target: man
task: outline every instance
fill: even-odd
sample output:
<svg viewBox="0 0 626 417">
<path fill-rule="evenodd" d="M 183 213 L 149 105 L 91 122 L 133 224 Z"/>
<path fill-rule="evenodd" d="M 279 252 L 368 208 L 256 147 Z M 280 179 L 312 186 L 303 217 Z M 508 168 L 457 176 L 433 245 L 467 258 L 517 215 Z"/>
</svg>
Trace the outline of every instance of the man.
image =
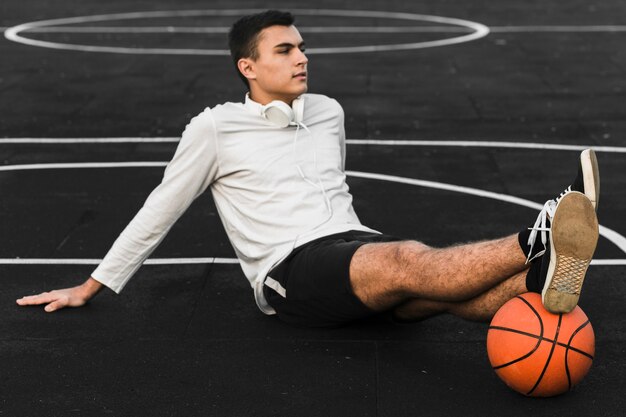
<svg viewBox="0 0 626 417">
<path fill-rule="evenodd" d="M 20 305 L 46 304 L 47 312 L 83 305 L 105 286 L 119 292 L 195 198 L 210 187 L 222 222 L 254 292 L 257 305 L 265 314 L 277 314 L 283 321 L 304 326 L 334 326 L 389 310 L 397 320 L 411 321 L 446 312 L 474 320 L 488 320 L 505 301 L 525 291 L 541 292 L 545 307 L 554 312 L 571 311 L 578 301 L 581 286 L 598 238 L 598 225 L 594 209 L 599 197 L 599 177 L 595 155 L 590 149 L 581 154 L 576 180 L 557 199 L 546 202 L 533 228 L 501 239 L 437 249 L 416 241 L 400 239 L 374 231 L 360 223 L 352 207 L 352 199 L 345 181 L 345 140 L 343 111 L 338 103 L 328 97 L 306 93 L 308 76 L 304 43 L 289 13 L 269 11 L 240 19 L 233 26 L 229 35 L 231 54 L 241 78 L 250 89 L 244 103 L 227 103 L 208 109 L 191 120 L 159 186 L 150 195 L 141 210 L 122 233 L 92 276 L 81 286 L 18 299 Z"/>
</svg>

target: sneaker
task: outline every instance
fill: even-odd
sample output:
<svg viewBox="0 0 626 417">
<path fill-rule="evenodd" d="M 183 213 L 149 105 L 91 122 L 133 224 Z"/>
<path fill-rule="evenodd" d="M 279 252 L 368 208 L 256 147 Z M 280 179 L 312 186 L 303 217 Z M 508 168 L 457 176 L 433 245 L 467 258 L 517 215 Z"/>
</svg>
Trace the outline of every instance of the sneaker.
<svg viewBox="0 0 626 417">
<path fill-rule="evenodd" d="M 545 308 L 552 313 L 567 313 L 574 309 L 578 302 L 586 272 L 594 253 L 599 235 L 599 228 L 594 206 L 586 195 L 577 191 L 571 191 L 561 196 L 559 200 L 546 211 L 551 219 L 549 238 L 550 242 L 546 247 L 539 280 L 544 282 L 542 292 L 542 301 Z"/>
<path fill-rule="evenodd" d="M 564 192 L 575 191 L 583 193 L 588 197 L 597 212 L 597 210 L 600 194 L 600 181 L 599 170 L 597 160 L 595 153 L 592 149 L 585 149 L 580 155 L 578 171 L 577 176 L 573 183 Z"/>
<path fill-rule="evenodd" d="M 592 149 L 586 149 L 580 153 L 577 175 L 573 182 L 554 200 L 548 200 L 545 204 L 531 230 L 528 240 L 529 251 L 526 264 L 544 255 L 546 250 L 548 232 L 550 231 L 550 220 L 553 216 L 557 203 L 567 194 L 573 191 L 579 192 L 585 195 L 590 201 L 593 207 L 597 212 L 600 194 L 600 181 L 599 170 L 597 160 L 595 153 Z M 541 232 L 541 239 L 543 246 L 543 250 L 541 247 L 535 248 L 536 241 L 538 232 Z"/>
</svg>

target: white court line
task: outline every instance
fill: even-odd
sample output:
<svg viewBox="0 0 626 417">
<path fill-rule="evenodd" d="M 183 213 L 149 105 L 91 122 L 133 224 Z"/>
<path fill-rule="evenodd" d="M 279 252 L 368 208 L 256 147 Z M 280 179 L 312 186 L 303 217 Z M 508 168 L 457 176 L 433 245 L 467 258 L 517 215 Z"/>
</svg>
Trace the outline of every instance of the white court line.
<svg viewBox="0 0 626 417">
<path fill-rule="evenodd" d="M 474 188 L 443 183 L 382 174 L 353 171 L 345 171 L 348 176 L 386 181 L 462 193 L 497 200 L 522 206 L 537 210 L 541 210 L 543 205 L 532 201 L 517 197 Z M 22 165 L 10 165 L 0 166 L 0 171 L 13 171 L 43 169 L 93 168 L 132 167 L 161 167 L 166 166 L 168 162 L 163 161 L 161 162 L 107 162 L 73 163 L 32 164 Z M 600 225 L 599 228 L 600 235 L 604 237 L 618 247 L 622 252 L 626 253 L 626 238 L 617 232 L 604 226 Z"/>
<path fill-rule="evenodd" d="M 103 259 L 79 259 L 47 258 L 0 258 L 0 265 L 99 265 Z M 151 258 L 145 261 L 142 265 L 181 265 L 204 264 L 240 264 L 238 258 L 206 258 L 200 257 L 198 258 Z M 626 259 L 595 259 L 591 261 L 591 265 L 600 266 L 626 266 Z"/>
<path fill-rule="evenodd" d="M 545 25 L 543 26 L 490 26 L 490 31 L 496 33 L 539 33 L 544 32 L 581 33 L 604 32 L 612 33 L 615 32 L 626 32 L 626 25 L 568 25 L 564 26 L 552 25 Z"/>
<path fill-rule="evenodd" d="M 80 26 L 76 27 L 64 26 L 50 26 L 48 27 L 37 27 L 23 31 L 30 33 L 170 33 L 227 34 L 230 29 L 229 27 L 202 27 L 180 26 Z M 454 26 L 400 26 L 380 27 L 372 26 L 367 27 L 357 26 L 331 27 L 316 27 L 298 26 L 298 30 L 302 33 L 465 33 L 471 30 L 467 28 Z M 489 26 L 490 33 L 609 33 L 626 32 L 626 25 L 540 25 L 512 26 Z M 10 27 L 0 27 L 0 31 L 5 31 Z"/>
<path fill-rule="evenodd" d="M 4 32 L 4 37 L 11 41 L 28 45 L 46 48 L 87 52 L 96 52 L 130 54 L 198 55 L 225 56 L 231 55 L 228 49 L 156 48 L 139 48 L 73 44 L 69 43 L 45 41 L 26 37 L 22 35 L 37 28 L 95 22 L 171 17 L 230 16 L 238 16 L 265 11 L 261 9 L 211 9 L 209 10 L 187 10 L 151 11 L 84 16 L 45 20 L 25 23 L 7 28 Z M 455 18 L 399 12 L 326 9 L 291 9 L 297 15 L 346 17 L 347 18 L 368 18 L 393 19 L 414 22 L 426 22 L 444 25 L 458 26 L 470 29 L 470 33 L 464 33 L 459 36 L 429 41 L 394 44 L 320 48 L 308 48 L 306 54 L 365 53 L 408 50 L 447 46 L 473 41 L 488 35 L 489 30 L 486 26 L 479 23 Z M 370 27 L 363 27 L 365 33 L 369 32 Z"/>
<path fill-rule="evenodd" d="M 603 266 L 622 266 L 626 265 L 626 259 L 600 259 L 596 260 L 592 260 L 590 265 Z"/>
<path fill-rule="evenodd" d="M 180 141 L 180 137 L 106 137 L 104 138 L 0 138 L 0 145 L 5 144 L 86 144 L 101 143 L 105 144 L 126 143 L 176 143 Z"/>
<path fill-rule="evenodd" d="M 163 137 L 159 138 L 153 137 L 117 137 L 113 138 L 109 137 L 107 138 L 0 138 L 0 145 L 5 144 L 81 144 L 104 143 L 166 143 L 179 142 L 181 137 Z"/>
<path fill-rule="evenodd" d="M 203 27 L 171 26 L 77 26 L 73 27 L 67 26 L 56 26 L 54 27 L 40 27 L 27 30 L 23 32 L 34 33 L 95 33 L 99 34 L 114 33 L 118 34 L 123 33 L 135 34 L 152 33 L 218 34 L 227 34 L 231 27 Z M 471 33 L 472 29 L 467 27 L 445 26 L 343 26 L 320 26 L 316 27 L 298 26 L 299 33 L 344 33 L 348 34 L 361 33 L 387 33 L 391 34 L 406 33 Z"/>
<path fill-rule="evenodd" d="M 354 145 L 396 146 L 431 146 L 435 147 L 439 146 L 446 147 L 479 147 L 502 148 L 529 149 L 549 150 L 572 151 L 581 151 L 585 149 L 591 148 L 598 152 L 621 153 L 626 153 L 626 147 L 601 146 L 589 145 L 570 145 L 543 143 L 534 143 L 491 141 L 439 141 L 417 140 L 388 140 L 356 139 L 350 139 L 345 142 Z"/>
<path fill-rule="evenodd" d="M 539 210 L 543 209 L 543 204 L 538 203 L 518 197 L 469 187 L 461 186 L 433 181 L 422 180 L 383 174 L 349 171 L 345 171 L 349 176 L 393 182 L 454 192 L 457 192 L 501 201 Z M 599 234 L 617 246 L 622 252 L 626 253 L 626 238 L 617 232 L 599 224 Z"/>
<path fill-rule="evenodd" d="M 0 265 L 99 265 L 103 259 L 74 259 L 52 258 L 0 258 Z M 201 257 L 199 258 L 152 258 L 145 261 L 143 265 L 172 265 L 195 264 L 239 264 L 239 260 L 235 258 Z"/>
<path fill-rule="evenodd" d="M 440 141 L 418 140 L 396 140 L 374 139 L 347 139 L 346 144 L 351 145 L 397 146 L 453 147 L 478 147 L 501 148 L 528 149 L 572 151 L 581 151 L 588 148 L 593 148 L 596 152 L 619 153 L 626 153 L 626 147 L 586 145 L 570 145 L 546 143 L 532 143 L 497 141 Z M 116 138 L 0 138 L 0 145 L 5 144 L 90 144 L 141 143 L 178 143 L 181 137 L 130 137 L 126 138 L 118 137 Z"/>
<path fill-rule="evenodd" d="M 18 171 L 31 170 L 54 169 L 78 169 L 93 168 L 98 169 L 102 168 L 151 167 L 165 167 L 168 162 L 160 161 L 154 161 L 148 162 L 142 161 L 140 162 L 95 162 L 73 163 L 58 163 L 36 164 L 8 165 L 0 165 L 0 171 Z"/>
</svg>

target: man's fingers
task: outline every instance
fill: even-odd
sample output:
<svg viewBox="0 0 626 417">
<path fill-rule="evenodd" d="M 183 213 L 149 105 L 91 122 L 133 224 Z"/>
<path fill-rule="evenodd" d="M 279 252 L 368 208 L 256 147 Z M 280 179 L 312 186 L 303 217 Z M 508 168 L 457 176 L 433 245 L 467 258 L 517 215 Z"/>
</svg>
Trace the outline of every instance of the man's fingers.
<svg viewBox="0 0 626 417">
<path fill-rule="evenodd" d="M 27 305 L 33 305 L 46 304 L 52 302 L 56 300 L 55 294 L 49 292 L 45 292 L 37 295 L 29 296 L 21 297 L 23 298 L 17 300 L 17 304 L 22 306 Z"/>
<path fill-rule="evenodd" d="M 47 312 L 52 312 L 65 307 L 67 306 L 67 300 L 65 299 L 60 299 L 58 300 L 53 302 L 47 305 L 44 309 Z"/>
<path fill-rule="evenodd" d="M 70 306 L 75 307 L 81 306 L 85 304 L 88 298 L 86 299 L 82 292 L 82 286 L 52 291 L 30 296 L 26 296 L 20 299 L 16 300 L 17 304 L 22 306 L 46 304 L 45 309 L 46 312 L 50 312 Z"/>
<path fill-rule="evenodd" d="M 29 305 L 34 305 L 47 304 L 44 309 L 47 312 L 52 312 L 65 307 L 68 305 L 68 297 L 53 291 L 31 296 L 27 296 L 17 300 L 18 305 L 26 306 Z"/>
</svg>

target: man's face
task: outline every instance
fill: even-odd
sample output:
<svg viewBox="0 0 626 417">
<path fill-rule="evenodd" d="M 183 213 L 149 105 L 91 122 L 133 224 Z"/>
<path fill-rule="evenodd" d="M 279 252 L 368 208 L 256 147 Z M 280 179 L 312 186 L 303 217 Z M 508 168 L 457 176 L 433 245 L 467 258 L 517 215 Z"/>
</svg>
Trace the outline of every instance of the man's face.
<svg viewBox="0 0 626 417">
<path fill-rule="evenodd" d="M 295 26 L 277 26 L 267 27 L 260 33 L 257 44 L 257 60 L 246 59 L 248 67 L 246 75 L 250 84 L 250 91 L 252 99 L 262 104 L 266 104 L 273 100 L 281 100 L 289 104 L 296 98 L 307 91 L 307 66 L 308 60 L 304 52 L 304 42 Z"/>
</svg>

